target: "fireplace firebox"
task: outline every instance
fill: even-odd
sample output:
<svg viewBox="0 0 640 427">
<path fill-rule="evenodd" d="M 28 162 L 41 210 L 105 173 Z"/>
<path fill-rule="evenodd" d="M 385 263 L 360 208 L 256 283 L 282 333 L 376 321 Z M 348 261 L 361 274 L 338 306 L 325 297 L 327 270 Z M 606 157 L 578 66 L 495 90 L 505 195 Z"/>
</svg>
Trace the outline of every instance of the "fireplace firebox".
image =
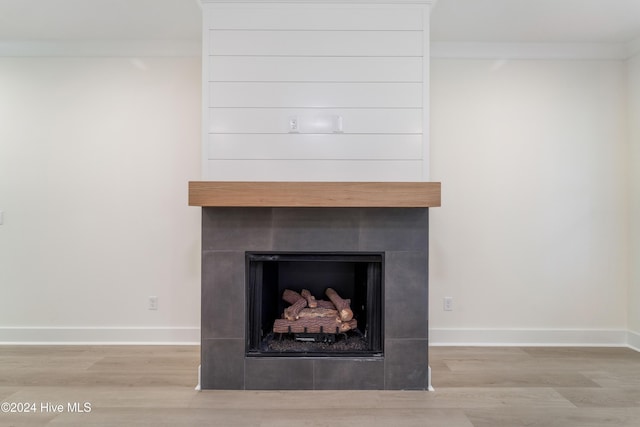
<svg viewBox="0 0 640 427">
<path fill-rule="evenodd" d="M 246 357 L 293 357 L 308 356 L 321 357 L 358 356 L 383 357 L 384 310 L 383 303 L 384 253 L 304 252 L 246 252 L 246 328 L 247 340 Z"/>
</svg>

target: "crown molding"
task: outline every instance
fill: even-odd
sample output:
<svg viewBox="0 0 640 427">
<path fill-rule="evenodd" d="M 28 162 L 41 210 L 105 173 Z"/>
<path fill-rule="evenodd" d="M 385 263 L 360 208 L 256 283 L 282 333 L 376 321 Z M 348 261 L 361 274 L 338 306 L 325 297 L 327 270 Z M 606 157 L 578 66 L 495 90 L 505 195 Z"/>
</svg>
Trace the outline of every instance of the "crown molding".
<svg viewBox="0 0 640 427">
<path fill-rule="evenodd" d="M 120 41 L 16 41 L 6 42 L 0 41 L 0 57 L 129 57 L 133 56 L 154 57 L 200 57 L 202 53 L 201 41 L 169 41 L 124 40 Z"/>
<path fill-rule="evenodd" d="M 612 59 L 622 60 L 630 58 L 640 54 L 640 38 L 625 44 L 578 44 L 556 43 L 487 43 L 465 42 L 432 42 L 430 48 L 431 58 L 456 59 Z M 0 57 L 128 57 L 132 56 L 159 57 L 200 57 L 202 53 L 201 41 L 168 41 L 125 40 L 117 41 L 0 41 Z"/>
<path fill-rule="evenodd" d="M 623 60 L 629 57 L 629 47 L 624 44 L 584 43 L 486 43 L 464 42 L 431 42 L 431 58 L 461 59 L 570 59 L 579 60 L 600 59 Z M 640 48 L 640 43 L 635 47 Z"/>
</svg>

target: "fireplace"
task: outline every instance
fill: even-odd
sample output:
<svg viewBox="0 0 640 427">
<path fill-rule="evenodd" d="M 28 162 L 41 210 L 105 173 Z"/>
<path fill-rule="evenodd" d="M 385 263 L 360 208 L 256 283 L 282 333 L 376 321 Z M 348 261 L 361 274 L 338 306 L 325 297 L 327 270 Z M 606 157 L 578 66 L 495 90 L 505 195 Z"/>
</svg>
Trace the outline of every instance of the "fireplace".
<svg viewBox="0 0 640 427">
<path fill-rule="evenodd" d="M 383 357 L 384 319 L 383 295 L 384 253 L 350 252 L 246 252 L 246 329 L 247 340 L 246 357 L 298 357 L 302 356 L 325 357 L 352 357 L 356 356 Z"/>
<path fill-rule="evenodd" d="M 429 0 L 355 0 L 335 2 L 293 0 L 285 2 L 266 0 L 244 7 L 231 0 L 203 0 L 203 100 L 203 181 L 189 183 L 189 205 L 202 207 L 201 383 L 202 389 L 426 389 L 429 385 L 428 340 L 428 209 L 440 205 L 440 183 L 428 182 L 428 132 Z M 339 320 L 300 321 L 303 299 L 311 305 L 311 297 L 329 300 L 340 314 Z"/>
<path fill-rule="evenodd" d="M 428 208 L 440 205 L 440 183 L 257 183 L 208 182 L 190 184 L 190 205 L 202 206 L 201 389 L 304 390 L 350 389 L 355 390 L 423 390 L 429 388 L 428 340 Z M 281 299 L 286 288 L 299 294 L 306 288 L 317 299 L 326 299 L 329 286 L 343 299 L 349 300 L 358 329 L 346 337 L 360 337 L 365 346 L 356 349 L 340 347 L 346 336 L 324 338 L 298 336 L 283 333 L 283 338 L 303 347 L 285 349 L 265 348 L 265 342 L 275 322 L 291 304 Z"/>
</svg>

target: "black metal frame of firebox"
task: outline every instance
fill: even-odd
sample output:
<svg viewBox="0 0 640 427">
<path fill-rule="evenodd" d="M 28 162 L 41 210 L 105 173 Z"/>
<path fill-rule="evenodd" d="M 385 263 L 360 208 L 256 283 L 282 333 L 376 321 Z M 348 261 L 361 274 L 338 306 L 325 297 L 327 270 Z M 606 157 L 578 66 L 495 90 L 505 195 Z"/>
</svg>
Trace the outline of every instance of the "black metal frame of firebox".
<svg viewBox="0 0 640 427">
<path fill-rule="evenodd" d="M 246 292 L 245 355 L 253 357 L 382 357 L 384 353 L 384 252 L 268 252 L 252 251 L 246 253 Z M 358 330 L 351 333 L 365 337 L 367 344 L 367 350 L 331 351 L 285 351 L 263 350 L 263 342 L 271 333 L 263 330 L 265 323 L 271 323 L 276 318 L 273 314 L 265 316 L 263 312 L 263 290 L 262 286 L 265 263 L 292 262 L 314 262 L 360 263 L 367 264 L 365 301 L 353 301 L 352 305 L 365 303 L 367 307 L 361 310 L 354 306 L 354 312 L 366 313 L 366 319 L 356 317 L 358 321 Z M 319 341 L 330 342 L 349 334 L 341 333 L 330 338 L 320 337 Z M 295 339 L 294 334 L 277 334 L 279 339 Z M 281 298 L 277 298 L 280 307 L 275 312 L 279 312 L 285 303 L 281 302 Z M 330 335 L 326 332 L 318 335 Z"/>
</svg>

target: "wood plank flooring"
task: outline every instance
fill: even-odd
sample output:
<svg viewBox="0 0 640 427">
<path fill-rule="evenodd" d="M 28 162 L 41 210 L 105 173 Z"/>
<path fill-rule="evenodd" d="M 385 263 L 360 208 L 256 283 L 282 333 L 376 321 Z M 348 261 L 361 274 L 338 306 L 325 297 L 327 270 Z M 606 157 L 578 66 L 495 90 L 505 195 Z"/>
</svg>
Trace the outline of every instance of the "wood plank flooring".
<svg viewBox="0 0 640 427">
<path fill-rule="evenodd" d="M 490 427 L 514 426 L 567 427 L 640 426 L 640 353 L 623 348 L 519 348 L 434 347 L 430 349 L 435 392 L 327 391 L 194 391 L 200 348 L 193 346 L 0 346 L 0 402 L 12 405 L 36 403 L 36 411 L 31 413 L 0 413 L 0 426 L 225 426 L 288 427 L 311 426 L 352 427 L 403 426 Z M 85 401 L 90 403 L 90 412 L 71 412 L 68 405 L 76 403 L 82 408 Z M 63 412 L 46 411 L 47 403 L 64 406 Z"/>
</svg>

